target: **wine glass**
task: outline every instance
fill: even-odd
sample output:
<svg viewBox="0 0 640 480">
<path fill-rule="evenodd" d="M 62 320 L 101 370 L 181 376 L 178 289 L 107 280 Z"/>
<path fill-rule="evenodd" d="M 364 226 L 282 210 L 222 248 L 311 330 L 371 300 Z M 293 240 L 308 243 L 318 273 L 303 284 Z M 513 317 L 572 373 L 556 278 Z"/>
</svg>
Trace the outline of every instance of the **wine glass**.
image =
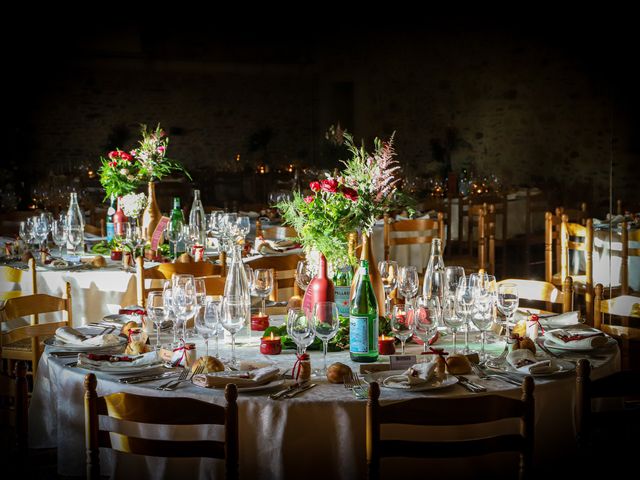
<svg viewBox="0 0 640 480">
<path fill-rule="evenodd" d="M 476 327 L 481 331 L 481 360 L 486 359 L 485 350 L 485 336 L 486 332 L 491 326 L 493 322 L 494 303 L 495 298 L 492 285 L 495 285 L 495 280 L 491 281 L 490 276 L 480 276 L 480 281 L 473 286 L 474 292 L 474 303 L 473 310 L 471 314 L 471 320 Z"/>
<path fill-rule="evenodd" d="M 197 308 L 196 299 L 195 287 L 193 282 L 189 282 L 182 284 L 172 286 L 172 302 L 176 320 L 176 327 L 178 328 L 182 327 L 182 339 L 186 341 L 187 327 L 187 322 L 195 316 Z"/>
<path fill-rule="evenodd" d="M 266 311 L 266 299 L 272 291 L 274 282 L 272 269 L 266 269 L 260 268 L 253 271 L 253 290 L 257 296 L 261 297 L 261 313 L 264 315 Z"/>
<path fill-rule="evenodd" d="M 390 294 L 397 286 L 398 265 L 396 261 L 380 261 L 378 264 L 378 268 L 380 273 L 385 294 L 385 311 L 389 316 L 391 309 L 391 301 Z"/>
<path fill-rule="evenodd" d="M 444 272 L 444 285 L 445 293 L 449 293 L 455 295 L 459 283 L 461 279 L 465 279 L 465 272 L 463 267 L 459 266 L 446 266 Z"/>
<path fill-rule="evenodd" d="M 58 219 L 53 221 L 52 228 L 52 237 L 54 242 L 59 249 L 59 255 L 62 256 L 62 248 L 65 244 L 66 246 L 67 238 L 66 221 L 63 219 Z"/>
<path fill-rule="evenodd" d="M 441 307 L 439 298 L 433 294 L 430 298 L 419 298 L 416 306 L 408 306 L 408 314 L 412 315 L 414 323 L 415 333 L 423 342 L 423 352 L 427 352 L 430 340 L 433 338 L 437 331 L 441 316 Z"/>
<path fill-rule="evenodd" d="M 339 325 L 339 320 L 337 306 L 334 302 L 319 302 L 314 305 L 313 320 L 313 329 L 316 336 L 322 340 L 323 344 L 323 371 L 325 374 L 327 369 L 326 358 L 328 345 L 328 341 L 334 337 L 337 333 Z"/>
<path fill-rule="evenodd" d="M 205 341 L 206 355 L 207 357 L 209 354 L 209 347 L 208 343 L 209 339 L 215 332 L 216 326 L 213 322 L 207 322 L 206 315 L 206 305 L 203 305 L 202 311 L 203 310 L 202 314 L 196 315 L 194 324 L 197 332 L 203 339 Z"/>
<path fill-rule="evenodd" d="M 82 243 L 83 237 L 83 231 L 82 226 L 70 225 L 67 228 L 68 241 L 72 247 L 73 254 L 77 254 L 78 246 Z"/>
<path fill-rule="evenodd" d="M 294 341 L 296 343 L 298 355 L 302 355 L 306 350 L 307 347 L 312 344 L 315 338 L 315 333 L 313 325 L 305 311 L 300 308 L 292 308 L 288 310 L 287 321 L 287 333 Z"/>
<path fill-rule="evenodd" d="M 214 335 L 216 340 L 216 351 L 215 356 L 219 358 L 219 336 L 221 332 L 220 311 L 221 302 L 210 298 L 206 300 L 203 318 L 206 325 L 211 331 L 211 335 Z M 208 344 L 207 349 L 208 351 Z"/>
<path fill-rule="evenodd" d="M 232 340 L 232 350 L 230 364 L 237 367 L 237 363 L 235 355 L 235 334 L 244 327 L 247 318 L 250 314 L 250 306 L 245 296 L 228 296 L 223 298 L 221 309 L 221 318 L 222 326 L 231 334 Z"/>
<path fill-rule="evenodd" d="M 160 332 L 161 326 L 167 316 L 167 310 L 165 307 L 164 296 L 164 292 L 160 291 L 150 291 L 147 300 L 147 317 L 151 320 L 154 325 L 156 333 L 156 349 L 160 349 Z"/>
<path fill-rule="evenodd" d="M 415 326 L 414 315 L 410 315 L 406 305 L 398 304 L 393 307 L 390 322 L 391 330 L 398 339 L 400 339 L 402 347 L 402 355 L 405 351 L 405 341 L 414 334 Z"/>
<path fill-rule="evenodd" d="M 43 252 L 46 248 L 46 241 L 50 230 L 50 226 L 48 217 L 46 213 L 41 213 L 41 214 L 33 218 L 33 235 L 40 244 L 40 248 Z"/>
<path fill-rule="evenodd" d="M 445 325 L 451 329 L 453 337 L 453 353 L 457 353 L 457 331 L 464 323 L 464 318 L 459 313 L 457 309 L 457 302 L 455 294 L 445 294 L 442 304 L 442 318 Z"/>
<path fill-rule="evenodd" d="M 507 349 L 510 341 L 512 321 L 513 316 L 518 308 L 519 302 L 519 294 L 517 285 L 513 283 L 500 283 L 497 288 L 497 308 L 505 317 L 505 322 L 498 322 L 503 325 L 505 334 L 505 349 Z"/>
<path fill-rule="evenodd" d="M 253 286 L 254 278 L 253 270 L 250 265 L 246 264 L 245 263 L 244 268 L 247 280 L 247 284 L 250 294 L 253 290 Z"/>
<path fill-rule="evenodd" d="M 245 215 L 238 215 L 236 222 L 237 229 L 238 233 L 242 238 L 244 244 L 244 240 L 250 231 L 250 218 Z"/>
<path fill-rule="evenodd" d="M 469 346 L 469 340 L 470 318 L 475 299 L 474 294 L 474 287 L 478 284 L 479 280 L 478 274 L 472 274 L 468 279 L 460 279 L 456 292 L 456 309 L 459 316 L 462 317 L 465 325 L 465 344 L 464 353 L 468 353 L 470 351 Z"/>
<path fill-rule="evenodd" d="M 312 275 L 307 264 L 306 260 L 300 260 L 297 264 L 295 278 L 296 282 L 300 288 L 305 292 L 307 288 L 312 279 Z"/>
<path fill-rule="evenodd" d="M 406 303 L 411 303 L 411 301 L 417 294 L 419 286 L 419 279 L 416 267 L 414 266 L 405 266 L 398 269 L 398 288 Z"/>
<path fill-rule="evenodd" d="M 166 235 L 169 242 L 173 247 L 174 262 L 177 256 L 177 244 L 184 240 L 183 229 L 183 222 L 179 218 L 168 223 L 166 230 Z"/>
<path fill-rule="evenodd" d="M 28 250 L 29 248 L 29 244 L 31 239 L 32 233 L 31 234 L 32 223 L 28 221 L 21 221 L 19 227 L 19 235 L 21 239 L 25 245 Z"/>
</svg>

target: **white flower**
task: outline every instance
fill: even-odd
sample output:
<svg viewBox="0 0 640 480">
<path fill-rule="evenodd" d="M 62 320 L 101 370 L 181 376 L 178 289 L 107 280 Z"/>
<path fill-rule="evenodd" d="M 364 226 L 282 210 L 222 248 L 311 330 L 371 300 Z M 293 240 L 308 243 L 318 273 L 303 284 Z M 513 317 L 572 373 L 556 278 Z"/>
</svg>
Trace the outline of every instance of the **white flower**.
<svg viewBox="0 0 640 480">
<path fill-rule="evenodd" d="M 127 179 L 130 181 L 132 181 L 136 178 L 132 175 L 130 173 L 127 177 Z"/>
<path fill-rule="evenodd" d="M 125 176 L 129 174 L 129 170 L 127 168 L 123 168 L 118 172 L 122 175 Z"/>
<path fill-rule="evenodd" d="M 138 217 L 142 212 L 146 206 L 147 202 L 146 194 L 142 193 L 137 194 L 131 193 L 122 197 L 121 202 L 122 209 L 127 217 Z"/>
</svg>

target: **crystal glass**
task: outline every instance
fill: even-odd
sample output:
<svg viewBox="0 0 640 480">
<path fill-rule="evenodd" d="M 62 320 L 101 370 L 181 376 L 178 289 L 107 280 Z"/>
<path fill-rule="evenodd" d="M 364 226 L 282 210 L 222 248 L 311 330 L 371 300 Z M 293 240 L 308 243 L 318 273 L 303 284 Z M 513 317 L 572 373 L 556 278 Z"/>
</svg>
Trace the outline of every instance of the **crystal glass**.
<svg viewBox="0 0 640 480">
<path fill-rule="evenodd" d="M 312 344 L 315 338 L 315 333 L 312 321 L 303 309 L 299 308 L 292 308 L 288 310 L 287 321 L 287 333 L 294 341 L 296 343 L 298 356 L 299 355 L 303 354 L 308 346 Z"/>
<path fill-rule="evenodd" d="M 295 277 L 296 282 L 300 288 L 305 292 L 313 277 L 306 260 L 300 260 L 297 264 L 296 272 Z"/>
<path fill-rule="evenodd" d="M 222 327 L 220 317 L 221 302 L 213 300 L 212 298 L 207 298 L 203 316 L 206 327 L 211 331 L 211 335 L 215 336 L 216 344 L 216 351 L 215 356 L 219 358 L 219 338 Z"/>
<path fill-rule="evenodd" d="M 457 300 L 455 294 L 445 294 L 442 304 L 442 318 L 445 325 L 451 329 L 453 337 L 453 352 L 457 353 L 457 330 L 463 325 L 465 320 L 463 316 L 459 315 L 457 307 Z"/>
<path fill-rule="evenodd" d="M 52 225 L 52 237 L 54 242 L 59 249 L 59 255 L 62 256 L 62 247 L 66 245 L 67 241 L 67 234 L 66 223 L 65 219 L 61 218 L 54 221 Z"/>
<path fill-rule="evenodd" d="M 172 300 L 173 308 L 176 319 L 176 328 L 182 327 L 181 339 L 186 340 L 187 336 L 187 322 L 195 316 L 198 308 L 196 301 L 196 296 L 195 287 L 193 282 L 188 282 L 188 283 L 176 285 L 175 283 L 172 289 Z"/>
<path fill-rule="evenodd" d="M 419 279 L 416 267 L 414 266 L 405 266 L 398 269 L 398 289 L 407 303 L 411 303 L 412 300 L 417 294 L 419 286 Z"/>
<path fill-rule="evenodd" d="M 242 237 L 244 243 L 245 237 L 249 234 L 250 230 L 250 218 L 245 215 L 239 215 L 236 220 L 236 224 L 238 233 L 240 237 Z"/>
<path fill-rule="evenodd" d="M 429 347 L 429 341 L 436 335 L 438 327 L 440 323 L 442 312 L 439 298 L 434 295 L 428 298 L 423 297 L 419 298 L 416 305 L 408 307 L 408 314 L 412 316 L 416 335 L 424 342 L 422 351 L 426 353 Z"/>
<path fill-rule="evenodd" d="M 459 266 L 446 266 L 444 272 L 444 292 L 455 295 L 457 290 L 458 285 L 460 281 L 465 279 L 465 272 L 463 267 Z"/>
<path fill-rule="evenodd" d="M 33 218 L 33 227 L 32 232 L 33 236 L 40 244 L 40 249 L 45 251 L 46 247 L 47 238 L 50 230 L 49 216 L 45 213 L 41 213 L 41 214 Z"/>
<path fill-rule="evenodd" d="M 328 341 L 334 337 L 337 333 L 339 325 L 339 320 L 337 306 L 334 302 L 319 302 L 314 305 L 313 316 L 313 330 L 315 331 L 315 335 L 323 341 L 323 371 L 325 374 L 327 369 L 326 358 Z"/>
<path fill-rule="evenodd" d="M 495 277 L 487 275 L 482 275 L 477 277 L 477 281 L 473 285 L 474 304 L 471 314 L 471 320 L 476 327 L 480 330 L 482 346 L 481 349 L 481 359 L 485 361 L 485 335 L 487 330 L 489 330 L 494 320 L 493 316 L 495 301 L 494 289 L 495 285 Z"/>
<path fill-rule="evenodd" d="M 28 250 L 32 235 L 32 222 L 28 221 L 21 221 L 19 227 L 19 235 L 21 239 L 27 248 Z"/>
<path fill-rule="evenodd" d="M 398 304 L 393 307 L 390 320 L 391 329 L 395 336 L 401 341 L 403 355 L 405 351 L 405 343 L 408 338 L 412 336 L 415 330 L 415 316 L 408 311 L 408 306 Z"/>
<path fill-rule="evenodd" d="M 67 227 L 67 235 L 68 243 L 72 245 L 73 252 L 75 255 L 78 248 L 81 244 L 83 240 L 83 230 L 81 226 L 69 225 Z"/>
<path fill-rule="evenodd" d="M 167 319 L 167 309 L 165 308 L 164 295 L 163 291 L 153 291 L 149 293 L 147 300 L 147 317 L 153 322 L 156 333 L 156 349 L 160 349 L 160 331 L 162 323 Z"/>
<path fill-rule="evenodd" d="M 391 300 L 390 295 L 393 290 L 397 287 L 398 265 L 396 261 L 381 261 L 378 263 L 378 267 L 380 274 L 385 294 L 385 310 L 388 316 L 391 311 Z"/>
<path fill-rule="evenodd" d="M 456 292 L 456 309 L 459 316 L 463 318 L 465 326 L 465 344 L 464 353 L 468 353 L 470 351 L 469 346 L 469 332 L 471 320 L 471 314 L 475 299 L 474 292 L 474 287 L 478 284 L 479 280 L 478 274 L 473 274 L 465 279 L 460 279 Z"/>
<path fill-rule="evenodd" d="M 264 269 L 260 268 L 253 271 L 253 290 L 257 296 L 261 297 L 261 313 L 264 315 L 266 311 L 266 299 L 272 291 L 274 282 L 273 273 L 273 269 Z"/>
<path fill-rule="evenodd" d="M 250 305 L 247 301 L 246 296 L 227 296 L 223 298 L 221 309 L 221 320 L 222 326 L 232 335 L 232 350 L 230 364 L 236 367 L 237 363 L 235 353 L 235 334 L 243 328 L 250 314 Z"/>
<path fill-rule="evenodd" d="M 169 242 L 172 246 L 172 248 L 174 255 L 174 262 L 177 256 L 177 244 L 184 240 L 183 226 L 183 222 L 179 219 L 175 219 L 168 223 L 165 232 L 166 237 Z"/>
</svg>

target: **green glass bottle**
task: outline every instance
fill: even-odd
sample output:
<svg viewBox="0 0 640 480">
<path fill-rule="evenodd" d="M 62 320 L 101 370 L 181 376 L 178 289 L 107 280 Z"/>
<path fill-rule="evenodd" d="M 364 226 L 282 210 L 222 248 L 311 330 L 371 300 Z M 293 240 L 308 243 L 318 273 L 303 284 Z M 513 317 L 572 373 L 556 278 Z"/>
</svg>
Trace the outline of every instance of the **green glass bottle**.
<svg viewBox="0 0 640 480">
<path fill-rule="evenodd" d="M 368 261 L 361 260 L 360 272 L 357 282 L 354 287 L 354 293 L 351 299 L 349 320 L 350 330 L 350 356 L 352 361 L 359 362 L 372 362 L 378 359 L 378 306 L 375 294 L 370 280 L 368 268 Z"/>
<path fill-rule="evenodd" d="M 173 197 L 173 208 L 171 212 L 170 219 L 172 226 L 175 226 L 176 224 L 185 225 L 185 220 L 183 212 L 181 208 L 180 201 L 180 197 Z M 185 246 L 184 242 L 177 242 L 175 245 L 176 250 L 174 253 L 174 258 L 176 258 L 185 251 Z"/>
<path fill-rule="evenodd" d="M 353 275 L 352 269 L 348 264 L 339 268 L 337 268 L 334 274 L 333 281 L 335 289 L 335 302 L 337 306 L 339 316 L 344 319 L 348 319 L 350 315 L 350 300 L 351 286 Z"/>
</svg>

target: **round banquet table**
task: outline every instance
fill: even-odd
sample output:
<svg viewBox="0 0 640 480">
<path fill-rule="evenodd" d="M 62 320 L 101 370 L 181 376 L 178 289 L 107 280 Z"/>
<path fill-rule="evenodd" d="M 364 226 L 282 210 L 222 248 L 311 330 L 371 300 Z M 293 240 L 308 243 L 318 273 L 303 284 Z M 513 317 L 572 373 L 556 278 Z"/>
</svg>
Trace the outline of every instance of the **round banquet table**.
<svg viewBox="0 0 640 480">
<path fill-rule="evenodd" d="M 366 473 L 365 448 L 365 400 L 357 399 L 341 385 L 330 384 L 323 378 L 312 379 L 316 387 L 294 398 L 275 401 L 267 397 L 272 391 L 241 392 L 239 396 L 240 464 L 241 478 L 331 478 L 341 479 L 364 478 Z M 74 359 L 56 358 L 45 352 L 40 361 L 29 413 L 30 448 L 58 448 L 58 473 L 64 475 L 83 475 L 85 466 L 83 383 L 87 370 L 66 366 Z M 571 372 L 563 375 L 535 378 L 535 463 L 539 465 L 561 458 L 568 459 L 575 448 L 573 419 L 575 375 Z M 170 459 L 118 454 L 101 449 L 102 473 L 126 478 L 222 478 L 223 463 L 219 460 L 201 459 Z M 186 382 L 174 392 L 163 392 L 155 389 L 163 380 L 137 384 L 120 384 L 114 376 L 98 372 L 98 396 L 122 391 L 151 396 L 190 397 L 222 405 L 225 401 L 222 390 L 201 388 Z M 255 333 L 250 337 L 241 335 L 238 339 L 237 354 L 240 360 L 275 363 L 284 369 L 291 369 L 296 356 L 288 351 L 269 357 L 260 354 L 257 345 L 259 340 Z M 472 457 L 472 463 L 448 461 L 442 472 L 452 478 L 468 475 L 469 469 L 493 468 L 498 475 L 510 467 L 503 457 Z M 457 384 L 447 388 L 423 392 L 409 392 L 382 388 L 381 403 L 396 402 L 420 396 L 443 396 L 449 398 L 472 395 Z M 221 427 L 193 427 L 162 427 L 152 433 L 162 438 L 194 438 L 221 438 Z M 599 352 L 592 360 L 594 379 L 619 371 L 620 357 L 617 345 Z M 496 380 L 481 380 L 469 374 L 470 380 L 487 386 L 488 392 L 519 398 L 521 394 L 519 387 Z M 439 427 L 404 427 L 403 432 L 423 438 L 427 435 L 455 438 L 456 433 Z M 495 424 L 465 427 L 464 432 L 487 430 L 493 432 L 509 426 L 508 421 Z M 356 369 L 358 365 L 350 362 L 348 352 L 329 352 L 327 362 L 341 361 Z M 436 473 L 438 466 L 432 461 L 425 466 L 418 464 L 410 471 Z M 311 358 L 313 368 L 322 367 L 322 353 L 313 351 Z M 135 433 L 144 427 L 138 424 L 124 424 L 124 432 Z M 220 354 L 229 358 L 229 346 L 220 341 Z M 383 435 L 397 435 L 399 426 L 383 430 Z M 419 353 L 421 347 L 408 344 L 407 353 Z M 496 342 L 488 347 L 497 353 L 503 344 Z M 205 352 L 201 340 L 197 345 L 199 356 Z M 399 468 L 409 468 L 404 458 Z M 211 354 L 214 342 L 210 341 Z"/>
</svg>

